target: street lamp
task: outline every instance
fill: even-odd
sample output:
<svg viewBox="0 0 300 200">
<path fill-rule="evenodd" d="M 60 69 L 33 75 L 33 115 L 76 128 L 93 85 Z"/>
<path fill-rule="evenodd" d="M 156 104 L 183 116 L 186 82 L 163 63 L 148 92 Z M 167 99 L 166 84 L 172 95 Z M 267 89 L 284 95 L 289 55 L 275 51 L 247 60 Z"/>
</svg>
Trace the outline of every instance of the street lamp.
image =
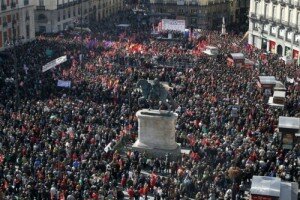
<svg viewBox="0 0 300 200">
<path fill-rule="evenodd" d="M 82 69 L 83 67 L 83 0 L 81 0 L 81 6 L 80 4 L 81 8 L 80 7 L 81 11 L 81 23 L 80 21 L 81 25 L 81 48 L 80 52 L 81 54 L 81 58 L 80 65 Z"/>
<path fill-rule="evenodd" d="M 12 44 L 13 50 L 13 54 L 14 68 L 15 84 L 15 88 L 16 102 L 16 106 L 18 107 L 20 102 L 19 87 L 19 83 L 18 78 L 19 80 L 18 70 L 18 66 L 17 68 L 18 63 L 18 59 L 16 53 L 16 31 L 15 24 L 17 23 L 16 14 L 15 14 L 13 18 L 12 25 L 13 41 L 13 46 Z M 18 9 L 16 10 L 19 10 L 19 6 Z"/>
</svg>

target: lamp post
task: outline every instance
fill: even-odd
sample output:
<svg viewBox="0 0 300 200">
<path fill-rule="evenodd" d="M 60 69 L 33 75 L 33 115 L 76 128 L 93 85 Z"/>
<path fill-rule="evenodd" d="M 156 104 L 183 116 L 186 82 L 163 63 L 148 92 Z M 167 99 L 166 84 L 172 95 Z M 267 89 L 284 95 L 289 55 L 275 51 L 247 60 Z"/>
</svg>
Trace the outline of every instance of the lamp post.
<svg viewBox="0 0 300 200">
<path fill-rule="evenodd" d="M 80 50 L 81 48 L 80 52 L 81 54 L 81 58 L 80 65 L 82 69 L 83 67 L 83 0 L 81 0 L 81 4 L 80 7 L 81 5 L 80 11 L 81 9 L 81 21 L 80 19 L 81 26 L 81 46 Z"/>
<path fill-rule="evenodd" d="M 18 59 L 16 53 L 16 31 L 15 24 L 17 23 L 16 14 L 14 18 L 13 17 L 12 25 L 13 41 L 13 56 L 14 66 L 15 86 L 16 105 L 18 107 L 20 102 L 19 87 L 19 83 L 18 66 L 17 68 L 18 63 Z"/>
</svg>

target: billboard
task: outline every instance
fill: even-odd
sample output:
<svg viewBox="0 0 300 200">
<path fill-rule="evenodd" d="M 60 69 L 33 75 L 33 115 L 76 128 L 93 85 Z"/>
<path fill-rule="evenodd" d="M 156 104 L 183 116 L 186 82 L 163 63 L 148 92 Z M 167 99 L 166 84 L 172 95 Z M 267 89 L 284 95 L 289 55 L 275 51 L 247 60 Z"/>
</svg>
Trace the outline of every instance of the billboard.
<svg viewBox="0 0 300 200">
<path fill-rule="evenodd" d="M 162 19 L 162 30 L 169 30 L 176 31 L 185 32 L 185 20 L 181 20 L 167 19 Z"/>
</svg>

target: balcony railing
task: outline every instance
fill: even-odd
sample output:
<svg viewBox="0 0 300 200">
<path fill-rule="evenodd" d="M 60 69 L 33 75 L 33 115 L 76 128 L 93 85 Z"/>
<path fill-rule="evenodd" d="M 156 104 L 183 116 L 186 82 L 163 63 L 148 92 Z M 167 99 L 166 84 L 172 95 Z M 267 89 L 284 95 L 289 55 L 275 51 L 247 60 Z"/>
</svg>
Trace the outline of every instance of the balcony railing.
<svg viewBox="0 0 300 200">
<path fill-rule="evenodd" d="M 253 19 L 257 19 L 257 17 L 255 13 L 250 13 L 249 18 Z"/>
<path fill-rule="evenodd" d="M 11 2 L 11 8 L 15 8 L 16 6 L 16 2 Z"/>
<path fill-rule="evenodd" d="M 1 5 L 1 10 L 3 11 L 7 9 L 7 6 L 5 5 Z"/>
<path fill-rule="evenodd" d="M 36 6 L 36 10 L 45 10 L 45 6 Z"/>
<path fill-rule="evenodd" d="M 285 26 L 289 26 L 289 21 L 281 20 L 281 24 L 283 24 Z"/>
</svg>

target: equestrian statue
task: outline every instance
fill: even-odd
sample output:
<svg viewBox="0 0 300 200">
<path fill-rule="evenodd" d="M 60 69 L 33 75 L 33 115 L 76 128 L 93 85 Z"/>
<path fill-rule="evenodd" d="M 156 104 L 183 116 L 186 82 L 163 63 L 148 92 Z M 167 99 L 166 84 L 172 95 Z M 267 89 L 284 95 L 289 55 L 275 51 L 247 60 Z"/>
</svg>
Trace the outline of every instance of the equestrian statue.
<svg viewBox="0 0 300 200">
<path fill-rule="evenodd" d="M 149 107 L 150 110 L 154 106 L 158 106 L 160 111 L 162 105 L 166 106 L 168 111 L 174 110 L 176 109 L 176 105 L 172 97 L 165 87 L 161 84 L 157 78 L 153 80 L 153 84 L 149 83 L 146 79 L 141 79 L 137 82 L 136 86 L 142 90 L 142 97 L 139 98 L 138 103 L 140 107 Z"/>
</svg>

